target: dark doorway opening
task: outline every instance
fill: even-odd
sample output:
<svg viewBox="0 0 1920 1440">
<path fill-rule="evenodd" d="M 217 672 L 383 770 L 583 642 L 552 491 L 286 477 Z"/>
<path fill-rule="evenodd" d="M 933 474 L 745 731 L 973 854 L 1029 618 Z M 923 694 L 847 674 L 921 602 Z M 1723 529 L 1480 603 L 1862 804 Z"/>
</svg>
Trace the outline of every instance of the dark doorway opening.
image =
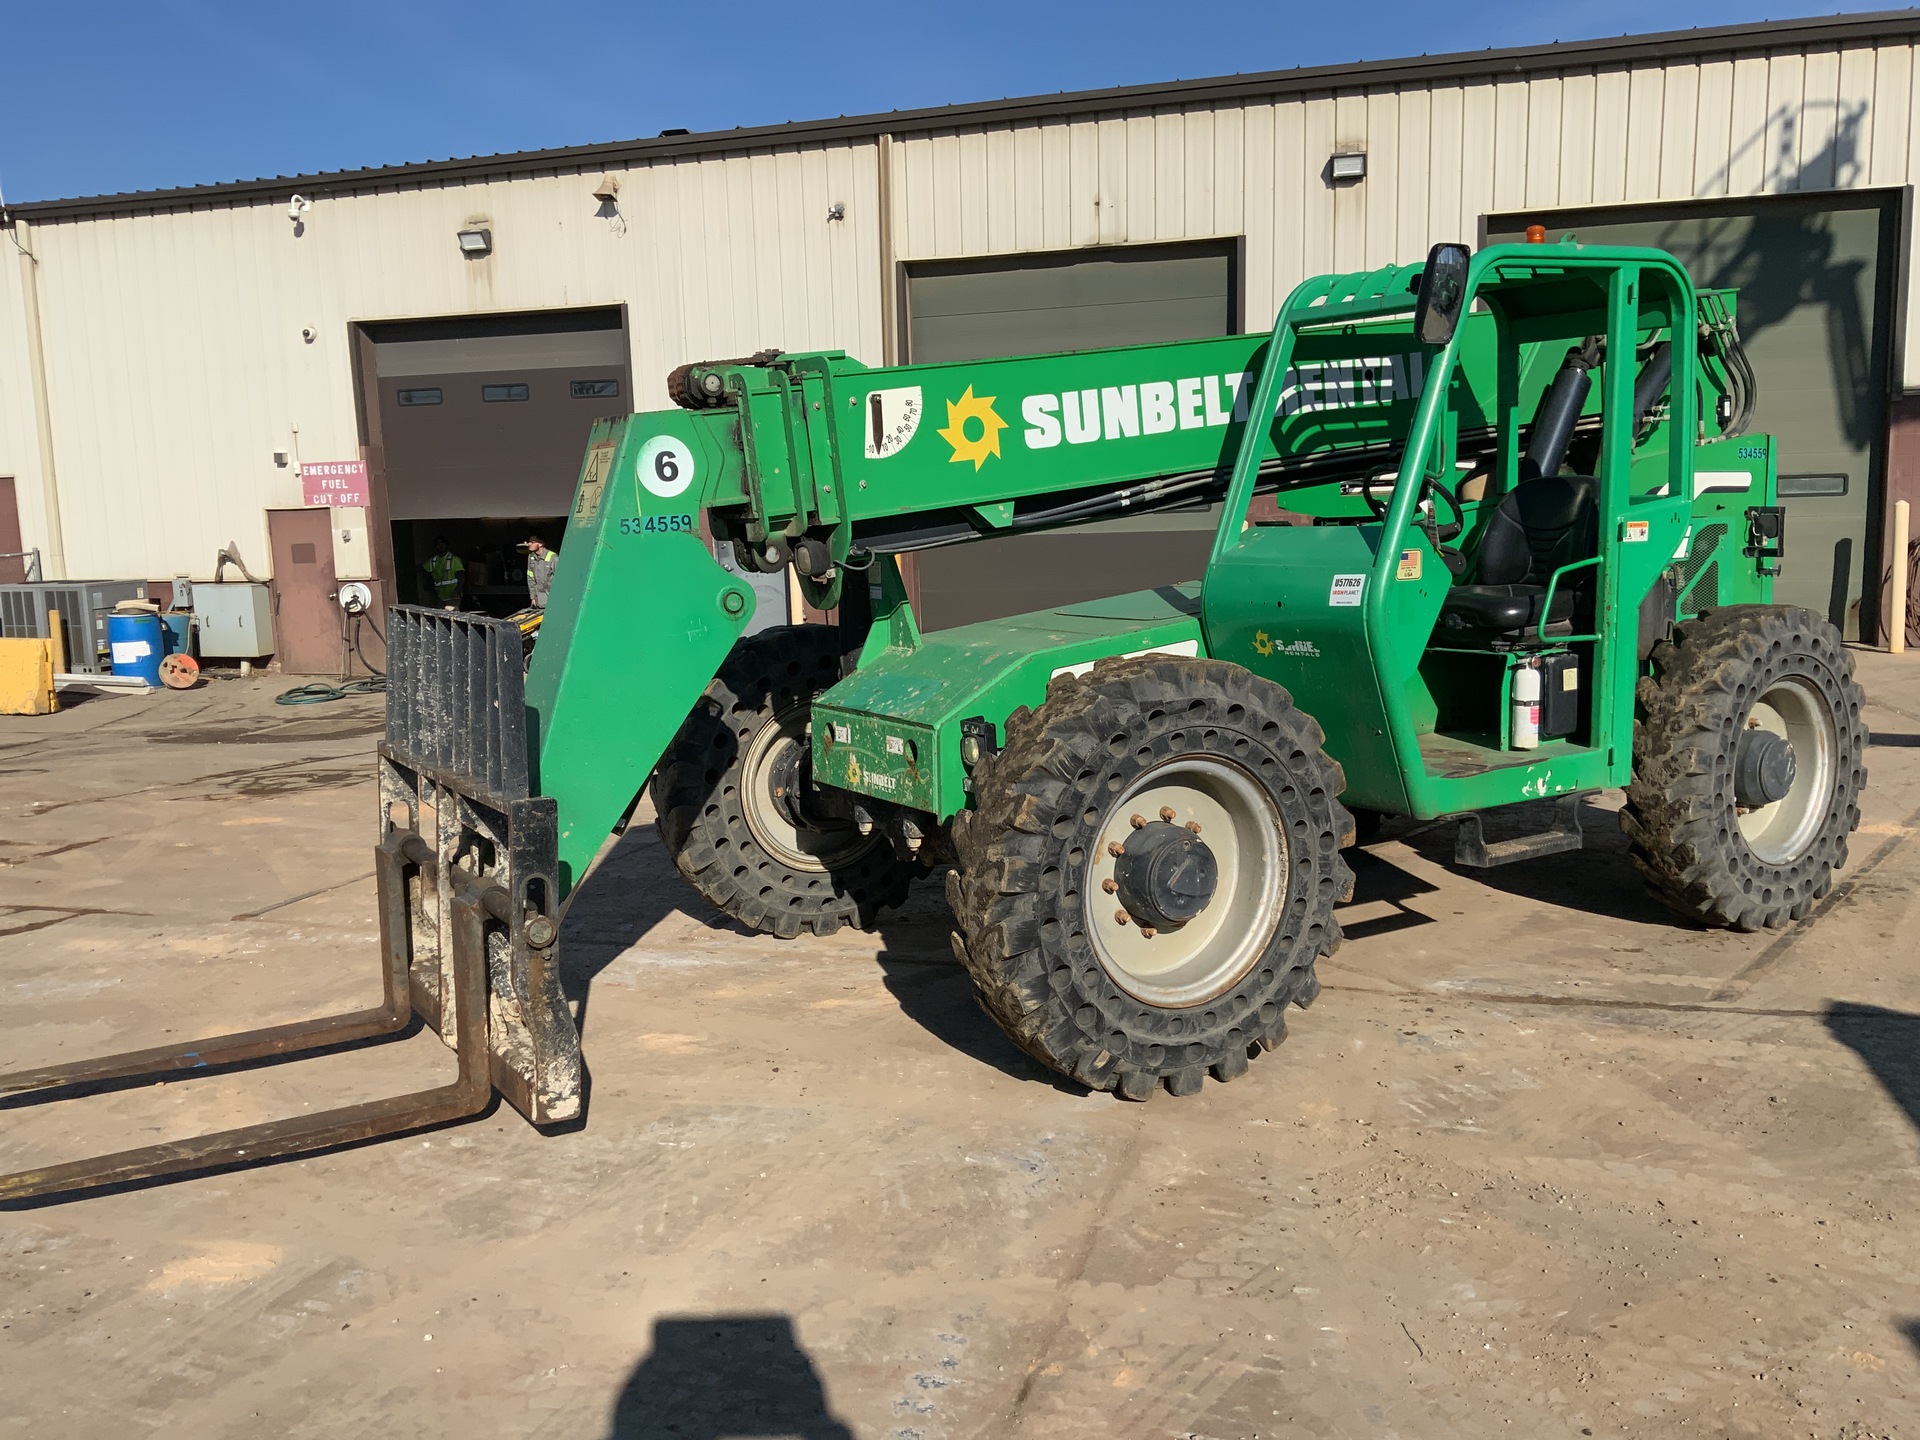
<svg viewBox="0 0 1920 1440">
<path fill-rule="evenodd" d="M 360 384 L 370 479 L 391 552 L 395 598 L 404 603 L 437 603 L 438 597 L 426 568 L 443 539 L 464 568 L 461 605 L 471 610 L 502 616 L 527 605 L 524 543 L 536 532 L 555 551 L 564 548 L 565 526 L 591 427 L 597 419 L 632 411 L 632 386 L 624 311 L 619 306 L 583 309 L 371 322 L 358 325 Z"/>
<path fill-rule="evenodd" d="M 508 615 L 529 604 L 524 543 L 536 533 L 557 553 L 565 533 L 565 515 L 527 517 L 398 521 L 392 526 L 400 603 L 439 604 L 427 562 L 440 551 L 442 539 L 465 566 L 461 595 L 464 610 L 498 616 Z"/>
</svg>

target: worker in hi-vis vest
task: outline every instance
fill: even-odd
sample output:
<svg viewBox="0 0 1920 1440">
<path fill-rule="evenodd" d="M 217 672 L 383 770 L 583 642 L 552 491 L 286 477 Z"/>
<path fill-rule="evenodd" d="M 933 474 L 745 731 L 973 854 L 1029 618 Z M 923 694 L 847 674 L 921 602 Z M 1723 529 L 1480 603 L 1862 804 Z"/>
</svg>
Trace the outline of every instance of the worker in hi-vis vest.
<svg viewBox="0 0 1920 1440">
<path fill-rule="evenodd" d="M 522 546 L 528 553 L 526 572 L 530 606 L 543 609 L 547 605 L 559 553 L 548 548 L 542 536 L 536 532 Z"/>
<path fill-rule="evenodd" d="M 458 608 L 464 588 L 466 567 L 461 559 L 453 553 L 446 536 L 436 536 L 436 552 L 424 565 L 432 582 L 437 601 L 448 608 Z"/>
</svg>

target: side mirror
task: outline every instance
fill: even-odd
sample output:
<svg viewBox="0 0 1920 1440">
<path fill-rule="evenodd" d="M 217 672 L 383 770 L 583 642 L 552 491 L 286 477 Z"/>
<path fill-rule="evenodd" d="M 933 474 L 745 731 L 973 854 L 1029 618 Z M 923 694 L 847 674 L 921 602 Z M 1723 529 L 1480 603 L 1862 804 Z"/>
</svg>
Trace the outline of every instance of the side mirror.
<svg viewBox="0 0 1920 1440">
<path fill-rule="evenodd" d="M 1419 282 L 1414 325 L 1416 337 L 1425 344 L 1444 345 L 1453 337 L 1463 311 L 1471 250 L 1463 244 L 1443 243 L 1432 246 Z"/>
</svg>

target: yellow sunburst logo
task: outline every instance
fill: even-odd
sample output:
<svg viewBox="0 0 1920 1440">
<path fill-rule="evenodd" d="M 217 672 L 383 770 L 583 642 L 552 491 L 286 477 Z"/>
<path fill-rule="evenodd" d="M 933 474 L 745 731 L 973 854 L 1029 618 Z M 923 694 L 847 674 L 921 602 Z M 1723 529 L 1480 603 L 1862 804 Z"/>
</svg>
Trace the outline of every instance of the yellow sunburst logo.
<svg viewBox="0 0 1920 1440">
<path fill-rule="evenodd" d="M 948 425 L 937 432 L 953 449 L 951 461 L 957 463 L 971 461 L 978 471 L 987 458 L 1000 456 L 999 432 L 1007 426 L 992 408 L 995 397 L 976 397 L 969 384 L 960 401 L 947 401 Z M 978 421 L 980 434 L 969 438 L 967 427 L 969 421 Z"/>
<path fill-rule="evenodd" d="M 850 756 L 848 764 L 848 783 L 849 787 L 857 788 L 861 782 L 863 772 L 856 756 Z"/>
<path fill-rule="evenodd" d="M 1253 638 L 1252 645 L 1256 652 L 1262 656 L 1271 656 L 1274 652 L 1275 647 L 1273 641 L 1264 630 L 1258 630 Z"/>
</svg>

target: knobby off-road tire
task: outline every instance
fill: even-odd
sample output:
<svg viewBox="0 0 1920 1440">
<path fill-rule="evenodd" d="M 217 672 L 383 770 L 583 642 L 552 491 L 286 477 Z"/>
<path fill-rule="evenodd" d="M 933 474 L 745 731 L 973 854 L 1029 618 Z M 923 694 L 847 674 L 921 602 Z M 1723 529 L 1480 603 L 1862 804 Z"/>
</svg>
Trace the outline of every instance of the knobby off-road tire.
<svg viewBox="0 0 1920 1440">
<path fill-rule="evenodd" d="M 1799 607 L 1743 605 L 1723 608 L 1682 624 L 1652 654 L 1656 675 L 1639 682 L 1633 777 L 1621 823 L 1631 841 L 1631 857 L 1656 896 L 1682 915 L 1702 923 L 1749 931 L 1802 919 L 1831 888 L 1833 872 L 1846 861 L 1849 835 L 1858 825 L 1867 731 L 1861 717 L 1863 696 L 1840 635 L 1826 619 Z M 1758 742 L 1779 748 L 1767 736 L 1786 740 L 1793 752 L 1791 788 L 1769 804 L 1742 803 L 1742 750 Z"/>
<path fill-rule="evenodd" d="M 871 929 L 882 909 L 900 904 L 919 866 L 897 860 L 882 835 L 860 836 L 850 823 L 821 821 L 799 825 L 775 799 L 773 784 L 804 781 L 808 723 L 814 698 L 840 678 L 838 635 L 828 626 L 795 626 L 770 629 L 740 641 L 659 761 L 650 787 L 661 834 L 681 874 L 720 911 L 754 930 L 791 938 L 805 931 L 828 936 L 847 924 Z"/>
<path fill-rule="evenodd" d="M 1341 943 L 1333 907 L 1351 894 L 1353 876 L 1338 852 L 1352 840 L 1352 820 L 1336 798 L 1345 784 L 1340 768 L 1322 752 L 1322 731 L 1280 688 L 1224 661 L 1147 658 L 1103 662 L 1082 678 L 1060 677 L 1039 712 L 1017 711 L 1007 722 L 1004 749 L 975 768 L 976 804 L 952 825 L 957 863 L 947 880 L 947 897 L 958 924 L 953 947 L 973 978 L 983 1007 L 1029 1055 L 1088 1086 L 1144 1101 L 1161 1082 L 1175 1096 L 1197 1092 L 1208 1073 L 1225 1082 L 1243 1074 L 1251 1057 L 1285 1038 L 1287 1006 L 1310 1004 L 1319 991 L 1314 965 Z M 1191 817 L 1217 866 L 1217 889 L 1196 918 L 1144 938 L 1139 917 L 1118 921 L 1122 895 L 1102 888 L 1117 875 L 1110 844 L 1181 841 Z"/>
</svg>

